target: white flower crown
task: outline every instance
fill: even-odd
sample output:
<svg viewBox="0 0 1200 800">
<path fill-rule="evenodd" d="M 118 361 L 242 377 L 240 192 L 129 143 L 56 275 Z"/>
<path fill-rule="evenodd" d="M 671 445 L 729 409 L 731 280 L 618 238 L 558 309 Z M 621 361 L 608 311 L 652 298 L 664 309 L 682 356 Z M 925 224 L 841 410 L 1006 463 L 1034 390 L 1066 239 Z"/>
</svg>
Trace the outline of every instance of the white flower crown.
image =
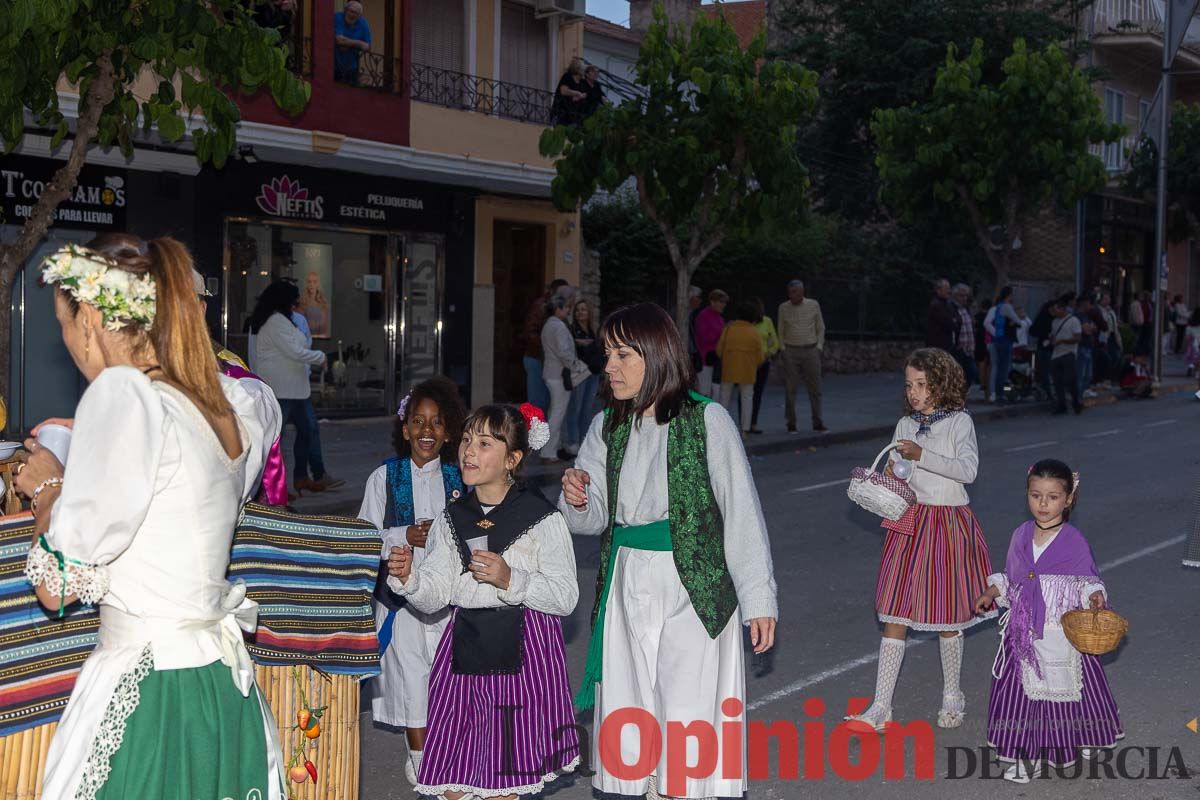
<svg viewBox="0 0 1200 800">
<path fill-rule="evenodd" d="M 117 331 L 128 325 L 135 324 L 147 331 L 152 327 L 156 313 L 156 284 L 149 275 L 136 276 L 118 267 L 99 253 L 71 243 L 43 260 L 42 280 L 45 285 L 57 284 L 77 301 L 93 306 L 101 312 L 104 328 L 110 331 Z"/>
</svg>

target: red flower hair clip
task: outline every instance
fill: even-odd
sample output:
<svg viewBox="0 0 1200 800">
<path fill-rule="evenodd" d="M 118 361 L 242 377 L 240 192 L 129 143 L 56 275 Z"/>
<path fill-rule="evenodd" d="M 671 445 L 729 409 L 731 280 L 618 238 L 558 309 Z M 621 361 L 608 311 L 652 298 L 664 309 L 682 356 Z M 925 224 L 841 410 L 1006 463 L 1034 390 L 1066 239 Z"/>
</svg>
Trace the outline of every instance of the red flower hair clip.
<svg viewBox="0 0 1200 800">
<path fill-rule="evenodd" d="M 526 422 L 529 445 L 532 450 L 540 450 L 549 440 L 549 428 L 544 411 L 540 408 L 530 403 L 522 403 L 518 408 Z"/>
</svg>

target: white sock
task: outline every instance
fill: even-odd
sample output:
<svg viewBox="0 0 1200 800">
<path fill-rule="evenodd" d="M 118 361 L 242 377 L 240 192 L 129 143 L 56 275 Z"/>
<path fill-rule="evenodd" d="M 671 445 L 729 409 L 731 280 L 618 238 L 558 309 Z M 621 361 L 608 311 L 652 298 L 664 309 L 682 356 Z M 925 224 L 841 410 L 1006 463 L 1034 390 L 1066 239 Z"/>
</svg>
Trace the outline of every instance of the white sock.
<svg viewBox="0 0 1200 800">
<path fill-rule="evenodd" d="M 410 749 L 409 753 L 409 757 L 415 771 L 419 773 L 420 768 L 423 755 L 423 750 L 414 750 Z"/>
<path fill-rule="evenodd" d="M 960 631 L 954 638 L 939 637 L 940 649 L 944 683 L 943 697 L 957 697 L 961 693 L 960 686 L 960 678 L 963 656 L 964 635 Z"/>
<path fill-rule="evenodd" d="M 882 637 L 880 645 L 876 690 L 873 705 L 877 708 L 890 710 L 894 691 L 903 660 L 906 648 L 906 644 L 904 640 Z"/>
</svg>

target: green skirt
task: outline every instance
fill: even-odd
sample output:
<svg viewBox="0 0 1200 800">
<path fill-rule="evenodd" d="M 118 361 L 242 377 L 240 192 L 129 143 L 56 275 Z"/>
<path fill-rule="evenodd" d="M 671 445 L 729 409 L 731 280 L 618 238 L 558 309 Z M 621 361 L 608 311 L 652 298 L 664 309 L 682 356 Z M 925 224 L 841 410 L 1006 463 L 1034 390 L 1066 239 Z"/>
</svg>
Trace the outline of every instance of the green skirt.
<svg viewBox="0 0 1200 800">
<path fill-rule="evenodd" d="M 245 698 L 232 681 L 229 667 L 218 661 L 205 667 L 150 672 L 139 682 L 140 702 L 128 718 L 120 747 L 110 761 L 111 772 L 97 795 L 97 800 L 128 800 L 132 798 L 155 798 L 159 800 L 236 799 L 268 797 L 267 743 L 257 687 Z"/>
</svg>

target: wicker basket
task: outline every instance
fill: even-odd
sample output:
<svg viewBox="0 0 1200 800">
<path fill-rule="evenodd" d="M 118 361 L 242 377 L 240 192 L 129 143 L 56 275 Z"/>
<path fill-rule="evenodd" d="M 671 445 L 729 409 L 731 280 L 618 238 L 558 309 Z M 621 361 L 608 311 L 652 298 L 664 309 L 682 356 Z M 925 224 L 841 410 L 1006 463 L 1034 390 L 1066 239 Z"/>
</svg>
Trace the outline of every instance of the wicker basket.
<svg viewBox="0 0 1200 800">
<path fill-rule="evenodd" d="M 1065 613 L 1060 620 L 1066 637 L 1075 649 L 1082 653 L 1094 655 L 1101 655 L 1114 651 L 1128 631 L 1130 623 L 1123 617 L 1108 609 L 1091 610 L 1081 609 Z"/>
<path fill-rule="evenodd" d="M 58 723 L 48 723 L 0 738 L 0 800 L 37 800 L 41 797 L 43 779 L 50 742 Z"/>
<path fill-rule="evenodd" d="M 893 443 L 884 448 L 878 455 L 870 468 L 855 468 L 851 473 L 851 478 L 847 493 L 848 498 L 867 511 L 892 521 L 898 521 L 912 504 L 916 503 L 916 495 L 906 482 L 878 471 L 881 461 L 897 445 Z"/>
</svg>

